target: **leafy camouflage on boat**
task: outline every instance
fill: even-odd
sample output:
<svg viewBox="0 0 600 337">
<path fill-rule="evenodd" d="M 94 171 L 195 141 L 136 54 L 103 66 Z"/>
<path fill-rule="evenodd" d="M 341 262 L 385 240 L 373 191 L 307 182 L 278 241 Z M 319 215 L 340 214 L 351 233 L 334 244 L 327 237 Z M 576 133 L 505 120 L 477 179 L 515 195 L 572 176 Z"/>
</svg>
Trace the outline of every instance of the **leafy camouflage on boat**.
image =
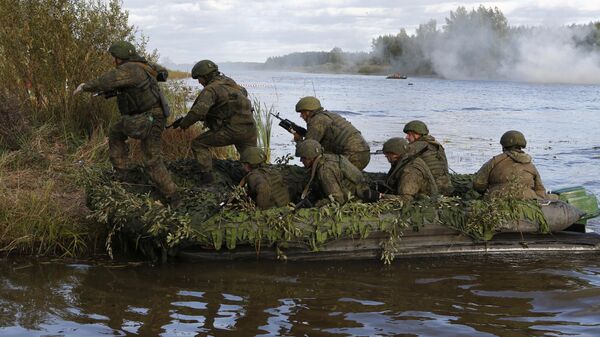
<svg viewBox="0 0 600 337">
<path fill-rule="evenodd" d="M 341 238 L 367 238 L 371 232 L 385 232 L 390 239 L 382 243 L 382 260 L 387 263 L 391 262 L 404 230 L 416 230 L 429 224 L 443 224 L 460 231 L 476 240 L 489 240 L 501 225 L 515 219 L 526 219 L 539 223 L 541 232 L 549 232 L 539 205 L 534 202 L 498 199 L 487 201 L 474 199 L 477 194 L 469 186 L 472 175 L 454 175 L 452 180 L 458 196 L 418 200 L 407 204 L 393 199 L 370 204 L 354 201 L 341 205 L 334 202 L 323 208 L 294 210 L 292 206 L 260 211 L 237 185 L 244 175 L 241 166 L 235 161 L 215 161 L 215 183 L 208 186 L 199 185 L 199 166 L 192 160 L 182 160 L 169 165 L 175 181 L 182 189 L 182 206 L 173 210 L 146 180 L 141 169 L 132 171 L 132 175 L 124 182 L 114 181 L 111 172 L 92 168 L 85 174 L 91 218 L 106 225 L 109 229 L 107 249 L 112 258 L 114 251 L 125 252 L 133 251 L 153 260 L 164 259 L 189 246 L 198 246 L 208 249 L 234 249 L 240 245 L 251 245 L 257 252 L 266 247 L 274 247 L 284 259 L 286 247 L 304 247 L 316 252 L 329 241 Z M 290 180 L 291 185 L 303 186 L 306 178 L 303 168 L 290 165 L 277 165 Z M 227 199 L 231 201 L 226 207 L 219 209 L 219 203 Z M 378 174 L 372 174 L 371 178 L 376 179 Z"/>
</svg>

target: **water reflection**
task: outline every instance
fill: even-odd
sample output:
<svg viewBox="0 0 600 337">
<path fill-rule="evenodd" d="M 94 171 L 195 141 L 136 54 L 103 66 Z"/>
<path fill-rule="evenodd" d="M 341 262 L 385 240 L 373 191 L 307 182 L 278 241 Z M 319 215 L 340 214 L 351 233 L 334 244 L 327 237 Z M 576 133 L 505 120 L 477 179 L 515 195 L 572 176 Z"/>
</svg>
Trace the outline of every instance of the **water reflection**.
<svg viewBox="0 0 600 337">
<path fill-rule="evenodd" d="M 350 263 L 281 263 L 265 261 L 242 263 L 175 264 L 159 267 L 144 266 L 121 268 L 97 265 L 81 267 L 50 263 L 3 264 L 0 269 L 2 314 L 0 320 L 0 335 L 5 336 L 62 336 L 129 335 L 154 336 L 238 335 L 287 336 L 307 335 L 372 336 L 410 335 L 431 336 L 444 334 L 471 336 L 504 335 L 518 336 L 567 334 L 590 335 L 600 330 L 597 318 L 600 312 L 600 263 L 589 256 L 560 257 L 539 259 L 503 258 L 399 260 L 387 268 L 375 261 Z"/>
</svg>

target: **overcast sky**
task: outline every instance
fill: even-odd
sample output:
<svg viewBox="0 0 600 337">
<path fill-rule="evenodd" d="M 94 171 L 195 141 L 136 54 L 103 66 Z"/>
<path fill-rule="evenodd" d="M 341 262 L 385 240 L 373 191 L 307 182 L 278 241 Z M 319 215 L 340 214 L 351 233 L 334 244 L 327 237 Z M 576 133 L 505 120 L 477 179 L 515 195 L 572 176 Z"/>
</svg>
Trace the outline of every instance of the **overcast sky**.
<svg viewBox="0 0 600 337">
<path fill-rule="evenodd" d="M 157 49 L 160 55 L 180 64 L 193 63 L 201 59 L 211 59 L 217 62 L 230 61 L 245 61 L 264 62 L 268 56 L 276 56 L 298 51 L 327 51 L 337 46 L 346 51 L 370 51 L 371 40 L 381 34 L 397 34 L 402 27 L 410 33 L 420 24 L 435 18 L 440 28 L 451 11 L 462 5 L 470 9 L 481 4 L 487 7 L 498 7 L 507 18 L 510 25 L 526 25 L 530 26 L 584 23 L 600 20 L 600 0 L 523 0 L 483 2 L 479 1 L 446 2 L 433 0 L 286 0 L 279 1 L 261 0 L 124 0 L 122 5 L 130 13 L 130 23 L 136 26 L 149 40 L 149 49 Z"/>
</svg>

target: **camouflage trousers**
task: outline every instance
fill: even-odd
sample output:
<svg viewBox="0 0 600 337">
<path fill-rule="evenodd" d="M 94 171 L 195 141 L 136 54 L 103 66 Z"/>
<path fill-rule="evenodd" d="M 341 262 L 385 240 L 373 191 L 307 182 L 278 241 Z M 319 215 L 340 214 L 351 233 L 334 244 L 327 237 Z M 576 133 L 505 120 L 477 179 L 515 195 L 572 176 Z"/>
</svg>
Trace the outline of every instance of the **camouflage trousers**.
<svg viewBox="0 0 600 337">
<path fill-rule="evenodd" d="M 367 166 L 370 161 L 370 151 L 368 150 L 366 151 L 355 152 L 345 153 L 343 154 L 351 163 L 361 171 Z"/>
<path fill-rule="evenodd" d="M 234 145 L 239 153 L 243 152 L 247 147 L 257 147 L 257 132 L 255 124 L 247 124 L 229 125 L 225 124 L 219 130 L 210 130 L 203 133 L 193 140 L 191 145 L 193 152 L 202 172 L 212 172 L 212 155 L 210 151 L 210 147 L 218 147 L 230 145 Z"/>
<path fill-rule="evenodd" d="M 170 174 L 163 162 L 162 157 L 162 148 L 161 139 L 162 133 L 165 127 L 165 120 L 161 108 L 154 108 L 147 112 L 132 116 L 125 115 L 110 129 L 109 136 L 109 157 L 113 167 L 117 170 L 126 170 L 129 166 L 129 147 L 127 143 L 128 138 L 140 139 L 143 165 L 151 180 L 165 197 L 171 197 L 176 191 L 176 186 L 172 179 Z"/>
</svg>

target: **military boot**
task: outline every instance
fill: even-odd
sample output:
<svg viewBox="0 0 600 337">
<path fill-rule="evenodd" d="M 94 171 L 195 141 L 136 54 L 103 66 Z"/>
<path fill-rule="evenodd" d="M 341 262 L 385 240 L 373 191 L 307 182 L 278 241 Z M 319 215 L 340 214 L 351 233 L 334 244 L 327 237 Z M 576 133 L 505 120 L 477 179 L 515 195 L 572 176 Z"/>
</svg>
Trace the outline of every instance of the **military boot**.
<svg viewBox="0 0 600 337">
<path fill-rule="evenodd" d="M 128 168 L 126 169 L 114 168 L 114 175 L 113 173 L 114 180 L 122 182 L 127 182 L 132 180 L 134 174 L 134 170 Z"/>
<path fill-rule="evenodd" d="M 212 172 L 202 172 L 200 178 L 200 183 L 204 185 L 210 184 L 214 182 L 214 176 Z"/>
<path fill-rule="evenodd" d="M 182 204 L 182 200 L 181 196 L 179 192 L 175 192 L 174 194 L 169 197 L 168 198 L 169 205 L 174 209 L 179 208 Z"/>
</svg>

